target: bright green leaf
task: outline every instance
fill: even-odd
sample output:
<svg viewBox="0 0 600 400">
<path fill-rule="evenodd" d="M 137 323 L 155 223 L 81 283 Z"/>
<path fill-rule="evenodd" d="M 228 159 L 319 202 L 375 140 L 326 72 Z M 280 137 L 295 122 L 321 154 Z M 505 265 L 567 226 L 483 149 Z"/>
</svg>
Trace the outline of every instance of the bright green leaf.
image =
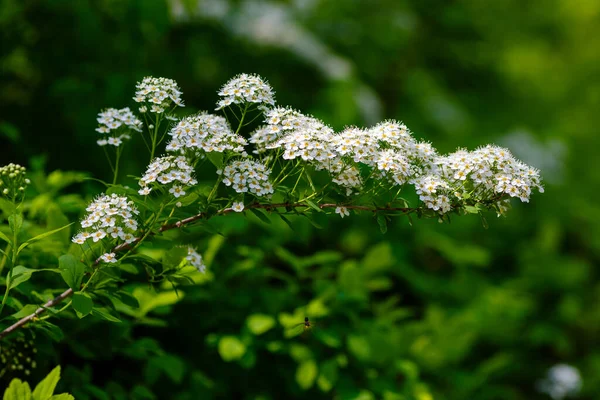
<svg viewBox="0 0 600 400">
<path fill-rule="evenodd" d="M 62 230 L 67 228 L 74 223 L 70 223 L 70 224 L 60 227 L 60 228 L 49 231 L 36 236 L 28 240 L 19 246 L 18 251 L 19 252 L 27 246 L 33 243 L 51 235 Z"/>
<path fill-rule="evenodd" d="M 470 206 L 466 205 L 465 207 L 464 205 L 464 209 L 469 213 L 475 214 L 479 213 L 479 208 L 476 206 Z"/>
<path fill-rule="evenodd" d="M 18 319 L 20 319 L 35 312 L 39 307 L 38 305 L 33 304 L 29 304 L 25 306 L 22 309 L 15 313 L 11 315 L 11 318 Z"/>
<path fill-rule="evenodd" d="M 30 269 L 20 265 L 19 266 L 15 266 L 12 270 L 11 276 L 10 289 L 16 288 L 18 286 L 22 283 L 28 281 L 36 270 Z"/>
<path fill-rule="evenodd" d="M 19 214 L 13 214 L 8 217 L 9 225 L 10 228 L 13 233 L 13 234 L 17 234 L 20 232 L 23 222 L 23 217 Z"/>
<path fill-rule="evenodd" d="M 83 263 L 78 260 L 71 254 L 64 254 L 59 259 L 59 269 L 61 270 L 61 274 L 64 280 L 71 289 L 78 291 L 80 287 L 81 283 L 86 267 Z"/>
<path fill-rule="evenodd" d="M 48 400 L 53 394 L 57 384 L 60 378 L 60 374 L 61 370 L 60 366 L 57 366 L 36 386 L 33 392 L 33 400 Z"/>
<path fill-rule="evenodd" d="M 218 345 L 218 349 L 219 353 L 224 361 L 228 362 L 239 359 L 245 354 L 246 350 L 246 345 L 242 342 L 235 336 L 223 336 L 219 341 Z"/>
<path fill-rule="evenodd" d="M 1 239 L 8 243 L 8 244 L 12 244 L 12 240 L 6 235 L 2 232 L 0 230 L 0 239 Z"/>
<path fill-rule="evenodd" d="M 23 382 L 15 377 L 10 383 L 10 384 L 4 393 L 3 400 L 31 400 L 31 390 L 29 385 L 27 382 Z"/>
<path fill-rule="evenodd" d="M 49 400 L 75 400 L 75 398 L 71 395 L 67 393 L 62 393 L 64 394 L 60 394 L 52 396 Z"/>
<path fill-rule="evenodd" d="M 219 152 L 208 152 L 210 153 L 206 153 L 206 155 L 210 162 L 218 169 L 222 169 L 223 167 L 223 153 Z"/>
<path fill-rule="evenodd" d="M 260 335 L 266 332 L 275 326 L 276 322 L 272 316 L 261 314 L 254 314 L 249 316 L 247 320 L 247 325 L 252 332 L 256 335 Z"/>
<path fill-rule="evenodd" d="M 73 296 L 72 301 L 72 305 L 77 314 L 79 318 L 82 318 L 89 314 L 92 311 L 94 303 L 90 296 L 87 293 L 77 292 Z"/>
<path fill-rule="evenodd" d="M 306 390 L 313 386 L 317 375 L 318 370 L 316 362 L 313 360 L 306 360 L 301 363 L 297 368 L 295 377 L 298 384 L 302 389 Z"/>
</svg>

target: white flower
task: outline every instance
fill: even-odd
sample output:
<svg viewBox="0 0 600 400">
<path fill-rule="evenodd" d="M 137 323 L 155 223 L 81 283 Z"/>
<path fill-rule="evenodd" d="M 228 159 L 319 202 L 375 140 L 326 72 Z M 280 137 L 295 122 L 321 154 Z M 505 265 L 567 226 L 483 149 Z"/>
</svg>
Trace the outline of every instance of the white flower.
<svg viewBox="0 0 600 400">
<path fill-rule="evenodd" d="M 198 253 L 196 251 L 193 247 L 188 247 L 188 255 L 186 256 L 186 260 L 200 272 L 203 273 L 207 272 L 206 271 L 206 267 L 204 263 L 203 262 L 202 256 Z"/>
<path fill-rule="evenodd" d="M 242 212 L 244 209 L 244 203 L 240 201 L 241 202 L 233 202 L 232 209 L 235 212 Z"/>
<path fill-rule="evenodd" d="M 118 147 L 126 140 L 130 139 L 130 136 L 126 134 L 118 134 L 128 130 L 133 130 L 141 132 L 142 123 L 131 111 L 128 107 L 122 109 L 108 108 L 99 113 L 97 120 L 100 124 L 96 130 L 99 133 L 107 136 L 97 141 L 98 146 L 112 145 Z"/>
<path fill-rule="evenodd" d="M 193 168 L 189 165 L 185 157 L 181 156 L 162 156 L 154 159 L 149 165 L 145 173 L 139 181 L 141 188 L 138 193 L 142 195 L 147 195 L 153 189 L 149 186 L 153 183 L 164 185 L 173 185 L 168 191 L 177 198 L 185 194 L 184 188 L 197 184 L 197 180 L 192 176 L 193 172 Z"/>
<path fill-rule="evenodd" d="M 106 253 L 101 256 L 100 255 L 100 259 L 106 263 L 115 263 L 117 262 L 116 255 L 115 253 Z"/>
<path fill-rule="evenodd" d="M 183 103 L 181 99 L 181 91 L 175 81 L 171 79 L 163 78 L 145 77 L 142 81 L 137 83 L 136 88 L 136 93 L 134 99 L 137 103 L 146 103 L 140 107 L 140 112 L 144 113 L 148 111 L 148 104 L 150 107 L 150 111 L 154 113 L 162 113 L 174 104 L 183 108 Z"/>
<path fill-rule="evenodd" d="M 233 132 L 227 121 L 224 117 L 209 114 L 204 112 L 183 119 L 170 130 L 169 134 L 172 139 L 167 145 L 167 151 L 172 152 L 178 152 L 186 154 L 188 151 L 201 156 L 207 153 L 216 151 L 221 152 L 229 151 L 245 155 L 244 147 L 248 142 L 241 136 Z"/>
<path fill-rule="evenodd" d="M 271 195 L 275 191 L 269 180 L 270 171 L 265 165 L 250 159 L 244 159 L 232 162 L 224 168 L 222 172 L 223 182 L 226 186 L 232 186 L 235 191 L 239 193 L 249 192 L 259 197 Z"/>
<path fill-rule="evenodd" d="M 344 218 L 344 216 L 349 216 L 350 214 L 348 209 L 344 206 L 339 206 L 335 208 L 335 213 L 339 214 L 342 217 L 340 218 Z"/>
<path fill-rule="evenodd" d="M 186 194 L 186 193 L 181 186 L 173 186 L 170 190 L 169 188 L 169 193 L 173 194 L 175 198 L 176 197 L 177 198 Z"/>
<path fill-rule="evenodd" d="M 73 243 L 82 244 L 88 239 L 91 238 L 93 242 L 97 242 L 107 237 L 115 239 L 119 238 L 124 241 L 123 236 L 135 239 L 135 234 L 137 230 L 137 222 L 132 216 L 139 213 L 132 202 L 125 197 L 121 197 L 115 194 L 109 195 L 101 195 L 88 205 L 86 209 L 88 213 L 81 221 L 81 226 L 86 229 L 79 233 L 72 238 Z"/>
<path fill-rule="evenodd" d="M 270 85 L 257 75 L 247 74 L 240 74 L 227 82 L 217 94 L 223 98 L 217 104 L 217 111 L 232 104 L 255 103 L 259 103 L 259 109 L 267 110 L 266 104 L 272 106 L 275 104 L 274 93 Z"/>
</svg>

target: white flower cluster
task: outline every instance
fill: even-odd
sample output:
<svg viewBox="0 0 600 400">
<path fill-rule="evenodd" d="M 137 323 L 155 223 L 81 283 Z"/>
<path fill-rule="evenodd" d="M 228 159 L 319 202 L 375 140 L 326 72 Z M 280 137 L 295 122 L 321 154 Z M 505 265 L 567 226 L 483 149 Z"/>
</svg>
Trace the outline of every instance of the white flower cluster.
<svg viewBox="0 0 600 400">
<path fill-rule="evenodd" d="M 129 129 L 141 132 L 142 123 L 132 112 L 128 107 L 120 109 L 110 108 L 99 113 L 97 120 L 100 126 L 95 130 L 102 134 L 108 134 L 112 133 L 111 137 L 104 138 L 97 141 L 98 146 L 112 145 L 117 147 L 121 145 L 124 139 L 130 139 L 130 136 L 126 132 L 119 135 L 115 133 L 124 131 L 121 128 Z"/>
<path fill-rule="evenodd" d="M 168 192 L 177 198 L 186 194 L 185 187 L 197 184 L 197 180 L 192 176 L 193 172 L 193 168 L 188 163 L 185 157 L 181 156 L 163 156 L 153 160 L 148 167 L 144 175 L 139 182 L 141 188 L 138 192 L 142 195 L 148 195 L 152 189 L 149 184 L 156 183 L 164 185 L 172 184 Z"/>
<path fill-rule="evenodd" d="M 263 80 L 260 76 L 251 74 L 240 74 L 227 82 L 217 94 L 223 98 L 217 104 L 217 110 L 222 109 L 232 104 L 255 103 L 260 104 L 258 109 L 267 110 L 266 105 L 274 106 L 275 102 L 273 90 L 269 84 Z"/>
<path fill-rule="evenodd" d="M 561 400 L 567 397 L 576 396 L 579 394 L 582 386 L 582 380 L 578 369 L 567 364 L 558 364 L 549 369 L 545 379 L 538 382 L 537 385 L 539 391 L 546 393 L 555 400 Z"/>
<path fill-rule="evenodd" d="M 254 153 L 261 153 L 270 148 L 276 148 L 271 145 L 279 138 L 291 130 L 300 128 L 308 118 L 296 111 L 288 107 L 276 107 L 265 112 L 265 121 L 268 125 L 260 127 L 251 135 L 250 142 L 256 145 L 257 150 Z"/>
<path fill-rule="evenodd" d="M 137 83 L 136 88 L 136 93 L 133 99 L 139 103 L 145 103 L 140 107 L 139 111 L 144 113 L 149 111 L 155 113 L 162 113 L 174 104 L 182 107 L 183 103 L 181 99 L 182 92 L 175 81 L 171 79 L 163 78 L 145 77 L 142 81 Z M 150 104 L 150 109 L 147 108 Z"/>
<path fill-rule="evenodd" d="M 199 272 L 204 273 L 206 272 L 206 266 L 203 262 L 202 256 L 192 247 L 188 247 L 187 251 L 188 255 L 186 256 L 186 260 L 187 260 L 189 264 L 196 268 Z"/>
<path fill-rule="evenodd" d="M 227 186 L 231 186 L 236 192 L 241 193 L 249 192 L 257 196 L 270 196 L 274 191 L 273 186 L 269 180 L 270 170 L 264 165 L 258 162 L 247 159 L 234 161 L 228 165 L 222 170 L 216 172 L 223 175 L 223 183 Z"/>
<path fill-rule="evenodd" d="M 230 151 L 239 153 L 245 155 L 244 146 L 248 144 L 243 137 L 233 132 L 225 118 L 220 116 L 213 115 L 206 113 L 200 113 L 200 114 L 182 119 L 177 125 L 172 128 L 169 134 L 172 138 L 166 147 L 167 151 L 177 152 L 181 152 L 185 153 L 188 149 L 195 153 L 202 152 L 221 152 Z"/>
<path fill-rule="evenodd" d="M 524 202 L 528 202 L 533 188 L 540 192 L 544 191 L 538 170 L 515 159 L 507 149 L 492 145 L 488 145 L 471 152 L 461 149 L 449 155 L 435 158 L 430 174 L 419 178 L 415 180 L 415 186 L 421 199 L 429 208 L 446 212 L 450 209 L 449 203 L 467 198 L 489 199 L 496 195 L 507 194 L 511 197 L 517 197 Z M 498 203 L 500 211 L 506 209 L 506 203 Z"/>
<path fill-rule="evenodd" d="M 101 195 L 92 202 L 85 210 L 89 213 L 81 220 L 81 225 L 84 230 L 73 237 L 72 241 L 78 244 L 82 244 L 91 238 L 93 242 L 97 242 L 105 238 L 119 239 L 126 243 L 132 243 L 135 239 L 135 234 L 138 228 L 138 223 L 134 216 L 140 213 L 131 201 L 124 197 L 119 196 L 115 194 L 109 195 Z"/>
<path fill-rule="evenodd" d="M 443 214 L 451 210 L 452 206 L 450 196 L 451 189 L 448 183 L 439 177 L 430 175 L 418 179 L 415 183 L 415 189 L 420 198 L 428 208 L 438 211 Z"/>
<path fill-rule="evenodd" d="M 379 170 L 379 177 L 386 178 L 396 184 L 401 185 L 413 179 L 429 169 L 436 153 L 435 149 L 428 143 L 422 142 L 416 142 L 405 125 L 395 121 L 385 121 L 370 129 L 348 128 L 339 134 L 334 136 L 333 144 L 336 152 L 345 157 L 351 157 L 354 162 L 368 165 Z"/>
</svg>

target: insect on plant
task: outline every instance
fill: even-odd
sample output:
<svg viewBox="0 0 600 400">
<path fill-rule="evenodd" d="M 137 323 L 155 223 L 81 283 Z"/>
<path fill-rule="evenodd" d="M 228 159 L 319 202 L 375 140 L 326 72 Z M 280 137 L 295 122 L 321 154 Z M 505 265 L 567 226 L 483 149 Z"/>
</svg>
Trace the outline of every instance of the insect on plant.
<svg viewBox="0 0 600 400">
<path fill-rule="evenodd" d="M 303 336 L 307 334 L 312 331 L 316 327 L 321 325 L 313 321 L 312 321 L 307 317 L 305 317 L 303 322 L 298 323 L 289 327 L 286 331 L 286 337 L 292 337 L 297 336 L 302 334 Z"/>
</svg>

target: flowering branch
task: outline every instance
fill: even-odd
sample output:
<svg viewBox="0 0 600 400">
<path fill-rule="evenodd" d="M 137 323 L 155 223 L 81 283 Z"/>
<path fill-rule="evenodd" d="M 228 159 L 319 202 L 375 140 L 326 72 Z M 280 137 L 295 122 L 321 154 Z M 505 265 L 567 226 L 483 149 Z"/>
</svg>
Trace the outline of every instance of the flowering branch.
<svg viewBox="0 0 600 400">
<path fill-rule="evenodd" d="M 494 209 L 499 215 L 507 211 L 512 197 L 527 203 L 533 190 L 543 192 L 539 171 L 514 158 L 507 149 L 489 145 L 470 151 L 459 149 L 454 153 L 442 155 L 429 143 L 417 140 L 405 125 L 396 121 L 384 121 L 371 128 L 349 127 L 338 133 L 321 121 L 287 107 L 276 106 L 273 89 L 260 76 L 241 74 L 228 82 L 219 92 L 218 110 L 230 110 L 239 122 L 236 130 L 225 117 L 202 112 L 180 119 L 171 113 L 183 104 L 179 87 L 172 79 L 147 77 L 136 86 L 135 100 L 143 117 L 138 119 L 129 108 L 105 110 L 98 115 L 98 131 L 102 136 L 97 145 L 116 147 L 114 163 L 108 157 L 114 175 L 113 184 L 117 181 L 122 144 L 138 131 L 150 153 L 150 163 L 139 181 L 139 193 L 144 199 L 111 193 L 98 196 L 86 209 L 87 213 L 81 222 L 82 231 L 71 239 L 93 253 L 88 262 L 94 266 L 118 262 L 116 253 L 127 251 L 120 259 L 125 258 L 151 236 L 198 221 L 249 209 L 278 210 L 302 214 L 330 209 L 343 218 L 353 211 L 374 213 L 383 232 L 387 229 L 387 216 L 417 214 L 448 220 L 451 212 L 480 214 L 484 210 Z M 68 289 L 0 333 L 0 339 L 74 294 L 74 289 Z M 206 159 L 217 168 L 213 188 L 203 191 L 195 177 L 197 164 Z M 203 212 L 169 223 L 177 208 L 197 203 Z M 205 271 L 201 256 L 190 246 L 185 259 L 200 271 Z M 414 208 L 398 196 L 407 188 L 417 195 L 419 200 Z M 244 128 L 262 114 L 264 124 L 251 132 L 244 132 Z M 161 144 L 167 136 L 166 154 L 155 158 Z M 156 275 L 152 268 L 148 268 L 150 278 L 167 276 L 164 269 Z M 82 268 L 76 270 L 80 283 L 84 273 Z M 172 211 L 167 217 L 161 213 L 172 205 Z M 272 203 L 274 196 L 288 201 Z M 260 111 L 253 119 L 249 113 Z M 5 188 L 2 193 L 9 193 L 11 188 Z M 93 274 L 84 287 L 91 283 Z"/>
<path fill-rule="evenodd" d="M 74 294 L 73 289 L 69 288 L 58 296 L 42 305 L 31 314 L 22 318 L 12 325 L 0 332 L 0 339 L 1 339 L 38 317 L 46 311 L 60 303 Z M 378 212 L 382 211 L 395 212 L 401 212 L 405 214 L 409 214 L 417 211 L 421 208 L 393 207 L 374 207 L 349 205 L 345 208 L 360 211 L 365 211 Z M 158 230 L 159 233 L 178 228 L 208 217 L 208 214 L 204 212 L 178 221 L 174 223 L 161 226 Z M 246 206 L 246 208 L 263 209 L 270 211 L 277 208 L 296 208 L 305 207 L 310 208 L 306 204 L 300 203 L 278 203 L 268 204 L 254 203 Z M 134 238 L 131 242 L 121 244 L 113 248 L 111 252 L 119 252 L 129 249 L 134 244 L 142 240 L 143 236 Z M 321 209 L 344 207 L 334 203 L 324 203 L 317 206 Z M 236 212 L 232 207 L 228 207 L 217 212 L 215 215 L 224 215 Z M 98 265 L 102 260 L 99 258 L 95 260 L 94 265 Z M 149 234 L 154 236 L 154 233 Z"/>
</svg>

